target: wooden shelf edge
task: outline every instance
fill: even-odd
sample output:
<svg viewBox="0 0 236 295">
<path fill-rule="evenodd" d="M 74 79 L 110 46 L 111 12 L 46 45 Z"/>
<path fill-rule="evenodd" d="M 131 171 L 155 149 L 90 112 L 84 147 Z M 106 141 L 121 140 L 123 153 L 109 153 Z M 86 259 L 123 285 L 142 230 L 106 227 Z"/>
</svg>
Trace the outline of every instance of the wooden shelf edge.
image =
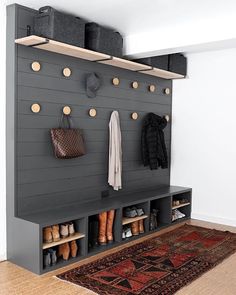
<svg viewBox="0 0 236 295">
<path fill-rule="evenodd" d="M 110 60 L 112 57 L 109 55 L 102 53 L 98 52 L 72 45 L 57 41 L 34 35 L 31 35 L 26 37 L 20 38 L 15 40 L 15 43 L 25 46 L 30 46 L 39 49 L 48 51 L 65 55 L 83 59 L 91 61 Z"/>
<path fill-rule="evenodd" d="M 148 215 L 143 215 L 141 216 L 136 217 L 132 218 L 124 217 L 122 219 L 122 225 L 130 224 L 130 223 L 144 219 L 148 218 Z"/>
<path fill-rule="evenodd" d="M 85 237 L 85 234 L 77 233 L 76 233 L 72 236 L 70 236 L 66 238 L 63 238 L 56 242 L 47 243 L 43 243 L 43 250 L 53 247 L 57 246 L 61 244 L 65 244 L 64 243 L 79 239 L 81 239 Z"/>
<path fill-rule="evenodd" d="M 182 79 L 186 77 L 183 75 L 160 69 L 154 67 L 128 60 L 111 56 L 106 54 L 90 50 L 72 45 L 38 36 L 34 35 L 32 35 L 25 37 L 16 39 L 14 43 L 26 46 L 32 46 L 39 49 L 57 53 L 87 60 L 109 65 L 116 67 L 125 69 L 148 75 L 159 77 L 165 79 Z"/>
<path fill-rule="evenodd" d="M 182 204 L 181 204 L 177 206 L 173 206 L 172 209 L 172 210 L 176 209 L 187 206 L 191 204 L 190 202 Z"/>
<path fill-rule="evenodd" d="M 142 70 L 138 72 L 149 75 L 154 76 L 160 77 L 166 79 L 181 79 L 185 78 L 185 76 L 180 74 L 165 70 L 153 67 L 152 69 L 148 70 Z"/>
</svg>

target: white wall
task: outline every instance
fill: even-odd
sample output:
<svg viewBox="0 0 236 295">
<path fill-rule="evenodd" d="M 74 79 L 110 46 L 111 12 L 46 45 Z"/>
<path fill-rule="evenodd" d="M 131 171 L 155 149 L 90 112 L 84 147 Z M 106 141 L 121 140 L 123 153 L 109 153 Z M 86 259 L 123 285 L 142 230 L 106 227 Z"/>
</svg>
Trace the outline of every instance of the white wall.
<svg viewBox="0 0 236 295">
<path fill-rule="evenodd" d="M 141 57 L 162 55 L 179 52 L 196 52 L 210 50 L 214 50 L 214 48 L 231 48 L 236 46 L 236 33 L 235 29 L 236 23 L 236 15 L 233 16 L 229 15 L 225 15 L 214 19 L 209 18 L 203 19 L 199 16 L 198 20 L 187 23 L 185 22 L 176 24 L 175 26 L 157 27 L 147 32 L 125 36 L 125 52 L 127 56 L 136 57 Z M 236 9 L 233 9 L 234 13 L 236 14 Z"/>
<path fill-rule="evenodd" d="M 236 79 L 235 71 L 236 67 L 236 49 L 230 49 L 204 53 L 188 54 L 188 71 L 189 79 L 184 80 L 174 81 L 173 90 L 172 168 L 171 179 L 171 184 L 185 185 L 193 188 L 193 218 L 194 218 L 236 226 L 236 192 L 235 188 L 236 178 Z"/>
<path fill-rule="evenodd" d="M 1 35 L 0 58 L 0 66 L 1 64 L 0 71 L 0 261 L 6 259 L 6 220 L 5 222 L 6 214 L 6 201 L 5 172 L 5 111 L 6 107 L 5 101 L 6 103 L 5 84 L 5 65 L 6 61 L 5 56 L 5 25 L 6 18 L 5 9 L 5 1 L 0 1 L 0 21 Z"/>
</svg>

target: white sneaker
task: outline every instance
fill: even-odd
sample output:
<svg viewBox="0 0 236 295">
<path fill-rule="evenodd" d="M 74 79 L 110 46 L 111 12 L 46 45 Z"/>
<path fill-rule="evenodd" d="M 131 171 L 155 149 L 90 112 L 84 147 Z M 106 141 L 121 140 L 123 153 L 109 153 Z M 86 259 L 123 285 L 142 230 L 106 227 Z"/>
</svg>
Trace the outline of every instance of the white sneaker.
<svg viewBox="0 0 236 295">
<path fill-rule="evenodd" d="M 178 218 L 182 218 L 185 217 L 185 213 L 184 215 L 181 211 L 177 210 L 177 212 Z"/>
<path fill-rule="evenodd" d="M 131 228 L 127 228 L 125 232 L 126 239 L 127 238 L 133 237 L 132 236 Z"/>
<path fill-rule="evenodd" d="M 125 239 L 126 237 L 125 230 L 123 230 L 122 233 L 122 239 Z"/>
</svg>

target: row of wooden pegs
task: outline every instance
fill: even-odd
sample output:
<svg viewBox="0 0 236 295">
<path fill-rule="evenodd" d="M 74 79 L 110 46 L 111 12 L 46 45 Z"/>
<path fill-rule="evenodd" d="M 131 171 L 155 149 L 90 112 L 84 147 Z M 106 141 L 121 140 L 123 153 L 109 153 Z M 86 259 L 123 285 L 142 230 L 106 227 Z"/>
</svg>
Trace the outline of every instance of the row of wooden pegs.
<svg viewBox="0 0 236 295">
<path fill-rule="evenodd" d="M 31 69 L 35 72 L 39 72 L 41 69 L 41 64 L 37 61 L 35 61 L 31 63 Z M 72 70 L 68 67 L 66 67 L 62 69 L 62 73 L 64 77 L 70 77 L 72 74 Z M 120 83 L 120 79 L 117 77 L 113 77 L 111 81 L 114 86 L 118 86 Z M 156 91 L 156 87 L 154 84 L 150 84 L 149 86 L 148 84 L 148 91 L 153 93 L 154 92 Z M 134 89 L 138 89 L 139 88 L 139 84 L 138 81 L 134 81 L 131 83 L 131 87 Z M 163 91 L 164 94 L 169 95 L 170 93 L 170 88 L 164 88 Z"/>
<path fill-rule="evenodd" d="M 37 103 L 35 103 L 31 105 L 31 111 L 36 114 L 40 112 L 41 110 L 41 105 Z M 72 111 L 72 110 L 70 106 L 64 106 L 62 109 L 63 114 L 66 115 L 70 115 Z M 89 109 L 88 113 L 90 117 L 96 117 L 97 113 L 97 110 L 94 108 L 90 108 L 92 109 Z M 137 120 L 139 116 L 137 112 L 134 112 L 130 114 L 132 120 Z M 165 115 L 165 117 L 167 121 L 167 123 L 170 119 L 169 115 Z"/>
</svg>

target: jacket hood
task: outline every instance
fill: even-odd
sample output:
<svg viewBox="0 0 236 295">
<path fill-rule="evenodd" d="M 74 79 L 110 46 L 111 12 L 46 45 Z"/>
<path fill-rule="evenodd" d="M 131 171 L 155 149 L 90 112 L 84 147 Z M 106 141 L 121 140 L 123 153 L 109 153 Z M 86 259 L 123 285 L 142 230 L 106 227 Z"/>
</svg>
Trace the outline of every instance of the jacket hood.
<svg viewBox="0 0 236 295">
<path fill-rule="evenodd" d="M 153 113 L 148 113 L 145 118 L 144 120 L 144 124 L 145 126 L 150 125 L 154 127 L 156 127 L 160 129 L 164 129 L 167 125 L 167 119 L 166 121 L 165 117 L 161 117 Z"/>
</svg>

